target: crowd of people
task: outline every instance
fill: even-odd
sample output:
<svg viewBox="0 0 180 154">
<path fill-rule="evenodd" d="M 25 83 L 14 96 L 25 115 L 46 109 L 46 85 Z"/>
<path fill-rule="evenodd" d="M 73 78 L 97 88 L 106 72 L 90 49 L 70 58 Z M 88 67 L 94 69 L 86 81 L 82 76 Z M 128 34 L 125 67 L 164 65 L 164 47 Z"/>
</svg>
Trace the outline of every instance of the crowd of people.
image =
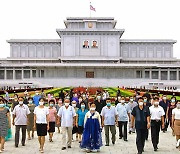
<svg viewBox="0 0 180 154">
<path fill-rule="evenodd" d="M 72 141 L 74 140 L 73 133 L 79 142 L 80 147 L 88 152 L 95 151 L 100 151 L 101 146 L 103 145 L 102 138 L 102 129 L 104 129 L 105 137 L 105 146 L 110 146 L 116 144 L 116 129 L 118 126 L 119 134 L 119 139 L 121 139 L 125 142 L 128 142 L 128 134 L 136 133 L 136 143 L 138 154 L 142 154 L 144 150 L 145 142 L 149 137 L 149 128 L 151 132 L 151 140 L 154 151 L 158 151 L 159 138 L 159 134 L 161 130 L 166 133 L 169 124 L 172 130 L 172 135 L 176 137 L 177 144 L 176 147 L 180 149 L 180 100 L 176 100 L 176 96 L 168 99 L 166 95 L 160 96 L 156 94 L 151 95 L 146 93 L 142 96 L 137 92 L 134 96 L 128 97 L 122 96 L 120 90 L 117 91 L 117 97 L 114 104 L 107 91 L 97 91 L 94 99 L 92 99 L 88 92 L 80 92 L 71 90 L 69 93 L 60 92 L 58 98 L 51 94 L 46 95 L 42 93 L 35 92 L 35 94 L 32 98 L 28 93 L 24 93 L 24 97 L 19 97 L 16 93 L 13 98 L 12 104 L 10 107 L 7 100 L 1 96 L 0 99 L 0 154 L 5 150 L 4 143 L 5 145 L 5 139 L 11 136 L 8 132 L 11 130 L 11 125 L 15 125 L 15 147 L 18 148 L 19 144 L 20 129 L 22 132 L 22 138 L 21 142 L 22 146 L 26 146 L 26 134 L 28 135 L 27 139 L 30 140 L 34 138 L 34 131 L 38 132 L 37 133 L 39 145 L 39 152 L 44 153 L 45 136 L 49 135 L 49 142 L 53 142 L 53 135 L 57 126 L 58 133 L 62 133 L 62 150 L 66 150 L 66 148 L 71 148 Z M 112 136 L 111 141 L 109 137 L 110 132 Z M 12 113 L 12 119 L 10 113 Z"/>
</svg>

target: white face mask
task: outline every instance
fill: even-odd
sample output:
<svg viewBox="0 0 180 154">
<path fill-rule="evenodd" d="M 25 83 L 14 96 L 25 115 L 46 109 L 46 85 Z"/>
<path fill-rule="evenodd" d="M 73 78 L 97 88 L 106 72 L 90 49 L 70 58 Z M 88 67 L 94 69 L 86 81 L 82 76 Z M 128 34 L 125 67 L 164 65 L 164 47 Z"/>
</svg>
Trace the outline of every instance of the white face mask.
<svg viewBox="0 0 180 154">
<path fill-rule="evenodd" d="M 121 100 L 121 103 L 125 103 L 125 100 Z"/>
<path fill-rule="evenodd" d="M 130 99 L 131 102 L 133 102 L 133 99 Z"/>
<path fill-rule="evenodd" d="M 166 97 L 163 97 L 164 100 L 166 100 Z"/>
<path fill-rule="evenodd" d="M 96 108 L 92 107 L 91 106 L 90 110 L 95 111 Z"/>
<path fill-rule="evenodd" d="M 76 104 L 72 104 L 73 107 L 76 107 Z"/>
<path fill-rule="evenodd" d="M 82 102 L 82 99 L 79 99 L 79 102 Z"/>
<path fill-rule="evenodd" d="M 69 107 L 69 103 L 65 103 L 66 108 L 68 105 Z"/>
<path fill-rule="evenodd" d="M 39 102 L 39 105 L 44 105 L 44 102 Z"/>
<path fill-rule="evenodd" d="M 22 105 L 23 103 L 23 101 L 20 101 L 19 104 Z"/>
<path fill-rule="evenodd" d="M 143 104 L 143 102 L 139 102 L 139 105 L 142 106 Z"/>
<path fill-rule="evenodd" d="M 98 101 L 100 98 L 101 100 L 101 96 L 97 96 Z"/>
<path fill-rule="evenodd" d="M 120 98 L 122 97 L 118 97 L 118 100 L 122 99 Z"/>
<path fill-rule="evenodd" d="M 177 104 L 177 108 L 180 109 L 180 104 Z"/>
<path fill-rule="evenodd" d="M 153 104 L 158 105 L 159 105 L 159 102 L 156 102 Z"/>
</svg>

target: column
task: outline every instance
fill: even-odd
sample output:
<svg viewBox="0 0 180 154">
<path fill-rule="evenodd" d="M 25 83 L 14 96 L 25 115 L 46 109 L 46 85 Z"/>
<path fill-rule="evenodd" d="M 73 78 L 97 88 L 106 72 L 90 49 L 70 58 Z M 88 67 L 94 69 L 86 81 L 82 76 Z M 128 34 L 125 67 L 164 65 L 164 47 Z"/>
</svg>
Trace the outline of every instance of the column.
<svg viewBox="0 0 180 154">
<path fill-rule="evenodd" d="M 6 81 L 7 77 L 7 72 L 5 71 L 7 71 L 5 66 L 4 73 L 4 78 Z"/>
<path fill-rule="evenodd" d="M 177 80 L 179 80 L 179 68 L 177 68 Z"/>
<path fill-rule="evenodd" d="M 152 79 L 152 70 L 151 69 L 149 70 L 150 74 L 149 78 Z"/>
<path fill-rule="evenodd" d="M 22 70 L 22 79 L 24 79 L 24 69 L 22 68 L 21 72 Z"/>
<path fill-rule="evenodd" d="M 161 68 L 159 68 L 158 73 L 158 79 L 161 80 Z"/>
<path fill-rule="evenodd" d="M 15 68 L 13 68 L 13 80 L 17 79 L 15 77 Z"/>
<path fill-rule="evenodd" d="M 34 78 L 32 76 L 32 69 L 30 67 L 30 79 Z"/>
<path fill-rule="evenodd" d="M 168 67 L 167 73 L 168 71 L 167 75 L 168 74 L 167 80 L 170 80 L 170 69 Z"/>
</svg>

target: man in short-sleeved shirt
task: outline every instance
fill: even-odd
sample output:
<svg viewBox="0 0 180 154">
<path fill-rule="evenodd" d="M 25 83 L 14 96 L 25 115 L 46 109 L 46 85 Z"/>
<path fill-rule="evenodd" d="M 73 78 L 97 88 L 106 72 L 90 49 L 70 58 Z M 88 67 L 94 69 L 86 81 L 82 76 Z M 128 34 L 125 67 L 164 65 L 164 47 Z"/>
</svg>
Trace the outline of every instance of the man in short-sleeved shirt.
<svg viewBox="0 0 180 154">
<path fill-rule="evenodd" d="M 161 125 L 162 123 L 162 128 L 164 128 L 164 117 L 165 113 L 163 108 L 159 105 L 159 98 L 154 98 L 153 101 L 154 106 L 153 104 L 149 109 L 150 109 L 151 119 L 151 134 L 152 142 L 154 149 L 154 151 L 157 151 L 158 147 L 159 139 L 159 134 Z"/>
<path fill-rule="evenodd" d="M 109 98 L 106 100 L 106 104 L 108 104 L 104 107 L 103 108 L 101 112 L 102 120 L 102 126 L 104 126 L 105 130 L 106 146 L 109 146 L 109 128 L 112 134 L 112 142 L 113 146 L 115 144 L 115 140 L 116 130 L 115 125 L 117 121 L 117 114 L 118 114 L 115 107 L 113 106 L 111 106 L 111 101 Z"/>
<path fill-rule="evenodd" d="M 62 150 L 65 150 L 66 148 L 66 132 L 68 135 L 68 140 L 67 144 L 68 148 L 71 148 L 72 138 L 72 129 L 74 125 L 75 127 L 75 120 L 76 114 L 74 109 L 75 108 L 69 105 L 70 104 L 70 100 L 69 99 L 65 99 L 65 103 L 64 103 L 65 105 L 60 108 L 58 112 L 58 116 L 59 118 L 58 123 L 62 122 L 61 123 L 62 131 Z"/>
<path fill-rule="evenodd" d="M 19 137 L 20 127 L 22 130 L 22 145 L 25 146 L 26 132 L 26 128 L 28 121 L 28 116 L 30 113 L 30 111 L 27 105 L 23 104 L 23 98 L 20 97 L 18 101 L 19 103 L 20 104 L 16 105 L 12 113 L 13 115 L 13 119 L 12 124 L 16 126 L 15 139 L 15 147 L 18 147 L 19 141 Z"/>
<path fill-rule="evenodd" d="M 129 104 L 125 104 L 125 98 L 123 97 L 121 97 L 120 103 L 117 104 L 116 109 L 118 113 L 118 119 L 119 135 L 119 139 L 122 139 L 123 136 L 124 141 L 127 141 L 127 127 L 128 119 L 130 119 L 130 113 L 131 111 L 129 106 L 127 105 Z M 122 127 L 124 127 L 124 136 L 122 132 L 122 131 Z"/>
<path fill-rule="evenodd" d="M 142 153 L 144 150 L 145 140 L 147 127 L 149 130 L 150 126 L 150 115 L 149 108 L 146 106 L 144 106 L 144 99 L 141 97 L 139 97 L 138 100 L 138 106 L 134 107 L 132 113 L 131 112 L 132 116 L 132 120 L 131 118 L 132 124 L 132 128 L 134 127 L 133 125 L 134 123 L 134 119 L 135 121 L 135 125 L 137 137 L 136 135 L 136 144 L 138 152 L 138 154 L 142 154 Z"/>
</svg>

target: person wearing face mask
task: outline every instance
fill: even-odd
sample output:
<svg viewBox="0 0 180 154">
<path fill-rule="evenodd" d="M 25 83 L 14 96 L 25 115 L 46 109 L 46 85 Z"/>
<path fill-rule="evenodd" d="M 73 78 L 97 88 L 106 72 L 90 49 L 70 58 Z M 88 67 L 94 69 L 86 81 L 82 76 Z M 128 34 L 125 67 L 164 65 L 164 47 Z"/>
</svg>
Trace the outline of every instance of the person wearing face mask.
<svg viewBox="0 0 180 154">
<path fill-rule="evenodd" d="M 52 137 L 53 139 L 53 134 L 55 131 L 55 125 L 57 118 L 57 111 L 55 107 L 54 106 L 55 102 L 53 98 L 52 100 L 49 101 L 49 109 L 48 107 L 49 111 L 49 131 L 48 129 L 49 137 L 49 141 L 52 142 L 53 142 Z"/>
<path fill-rule="evenodd" d="M 121 96 L 118 96 L 115 102 L 115 106 L 119 103 L 121 103 Z"/>
<path fill-rule="evenodd" d="M 138 104 L 137 106 L 133 108 L 131 121 L 132 121 L 132 126 L 131 126 L 133 129 L 134 125 L 133 126 L 135 120 L 135 127 L 137 136 L 136 137 L 136 144 L 138 152 L 138 154 L 142 154 L 143 150 L 144 152 L 145 139 L 145 135 L 147 127 L 149 130 L 150 126 L 150 112 L 148 107 L 146 106 L 144 106 L 143 98 L 141 97 L 139 97 L 138 100 Z"/>
<path fill-rule="evenodd" d="M 116 107 L 116 108 L 118 115 L 118 119 L 119 135 L 119 139 L 122 139 L 123 136 L 124 141 L 128 141 L 127 138 L 127 130 L 128 118 L 130 123 L 131 118 L 130 120 L 130 114 L 131 112 L 129 107 L 128 104 L 125 103 L 125 98 L 123 97 L 121 97 L 121 101 L 120 102 L 122 103 L 118 103 Z M 124 127 L 124 131 L 123 131 L 122 131 L 122 127 Z M 122 132 L 123 132 L 125 133 L 123 134 Z"/>
<path fill-rule="evenodd" d="M 31 140 L 31 137 L 34 138 L 34 128 L 33 130 L 34 122 L 34 115 L 35 103 L 34 105 L 33 100 L 30 96 L 28 99 L 28 107 L 30 111 L 29 118 L 28 116 L 29 122 L 27 126 L 28 138 L 28 140 Z M 31 132 L 32 130 L 32 135 L 30 134 Z"/>
<path fill-rule="evenodd" d="M 59 98 L 58 102 L 59 103 L 55 105 L 55 107 L 57 111 L 58 114 L 59 109 L 63 106 L 63 102 L 61 98 Z M 58 129 L 58 133 L 60 133 L 60 124 L 57 124 L 56 122 L 56 126 Z M 58 118 L 57 117 L 57 119 L 58 119 Z"/>
<path fill-rule="evenodd" d="M 44 106 L 45 99 L 44 98 L 40 98 L 39 101 L 39 106 L 35 107 L 34 114 L 34 129 L 38 130 L 37 131 L 37 134 L 40 147 L 39 150 L 42 153 L 44 153 L 44 149 L 45 137 L 47 134 L 48 129 L 49 131 L 49 112 L 48 108 Z"/>
<path fill-rule="evenodd" d="M 14 96 L 14 100 L 13 98 L 12 103 L 11 111 L 13 111 L 15 107 L 15 106 L 19 104 L 18 99 L 18 95 L 16 93 Z"/>
<path fill-rule="evenodd" d="M 36 90 L 34 97 L 33 96 L 33 101 L 36 107 L 37 106 L 39 105 L 39 100 L 41 97 L 37 91 Z"/>
<path fill-rule="evenodd" d="M 114 146 L 116 138 L 115 137 L 116 133 L 116 129 L 115 125 L 117 125 L 118 124 L 117 117 L 118 114 L 116 108 L 113 106 L 111 106 L 111 102 L 110 98 L 107 98 L 106 102 L 106 106 L 104 107 L 103 108 L 101 112 L 102 120 L 102 127 L 104 127 L 105 131 L 105 135 L 106 145 L 104 146 L 109 146 L 109 129 L 112 135 L 112 143 Z"/>
<path fill-rule="evenodd" d="M 90 106 L 89 108 L 90 105 L 88 99 L 88 98 L 85 93 L 81 95 L 83 96 L 82 97 L 84 104 L 85 102 L 86 109 L 89 110 Z"/>
<path fill-rule="evenodd" d="M 18 102 L 19 100 L 19 105 L 16 105 L 12 113 L 13 117 L 12 124 L 15 125 L 16 129 L 14 130 L 16 130 L 15 135 L 15 147 L 18 147 L 19 143 L 19 134 L 21 128 L 22 131 L 22 146 L 25 146 L 26 134 L 26 130 L 28 123 L 29 125 L 29 120 L 28 116 L 30 113 L 30 111 L 27 105 L 23 104 L 23 98 L 21 97 L 19 97 Z"/>
<path fill-rule="evenodd" d="M 96 111 L 100 113 L 99 114 L 101 113 L 103 107 L 106 106 L 106 102 L 101 99 L 101 95 L 97 95 L 95 102 L 94 102 L 96 106 Z"/>
<path fill-rule="evenodd" d="M 102 146 L 102 142 L 101 129 L 101 118 L 99 112 L 96 111 L 96 106 L 95 104 L 91 104 L 90 109 L 91 110 L 87 112 L 84 119 L 84 129 L 82 137 L 82 141 L 79 148 L 86 149 L 87 152 L 91 152 L 93 150 L 100 151 L 100 147 Z"/>
<path fill-rule="evenodd" d="M 161 124 L 163 129 L 165 127 L 164 124 L 164 117 L 165 113 L 163 109 L 159 104 L 159 98 L 157 97 L 156 96 L 153 100 L 153 104 L 155 105 L 153 105 L 149 108 L 150 110 L 151 126 L 151 138 L 154 149 L 154 151 L 157 151 L 158 147 L 159 139 L 159 135 Z"/>
<path fill-rule="evenodd" d="M 4 100 L 0 99 L 0 154 L 3 150 L 4 151 L 5 138 L 8 133 L 8 128 L 11 128 L 11 124 L 10 113 L 9 111 L 5 106 Z"/>
<path fill-rule="evenodd" d="M 85 109 L 85 103 L 83 102 L 81 102 L 80 106 L 82 107 L 79 109 L 78 110 L 76 113 L 76 126 L 78 129 L 78 139 L 80 143 L 82 139 L 82 137 L 81 139 L 84 128 L 84 121 L 85 115 L 88 111 L 89 110 Z"/>
<path fill-rule="evenodd" d="M 132 96 L 131 96 L 128 103 L 128 107 L 130 110 L 130 118 L 131 120 L 132 116 L 131 114 L 134 107 L 138 105 L 137 102 L 134 101 L 134 97 Z M 132 122 L 130 119 L 129 124 L 129 134 L 130 134 L 132 133 L 130 132 L 135 133 L 135 124 L 133 124 L 134 127 L 132 128 Z"/>
<path fill-rule="evenodd" d="M 78 132 L 77 134 L 78 130 L 78 128 L 75 124 L 75 126 L 73 126 L 72 135 L 73 133 L 72 137 L 72 141 L 74 141 L 73 136 L 75 133 L 76 135 L 76 141 L 78 141 Z M 75 111 L 75 114 L 77 112 L 79 108 L 77 106 L 78 104 L 74 99 L 71 104 Z"/>
<path fill-rule="evenodd" d="M 74 93 L 72 98 L 72 102 L 73 101 L 79 102 L 78 95 L 77 93 Z"/>
<path fill-rule="evenodd" d="M 172 130 L 172 135 L 175 136 L 174 131 L 174 129 L 172 129 L 172 111 L 175 107 L 176 109 L 176 97 L 172 97 L 167 109 L 166 115 L 166 119 L 168 119 L 168 125 L 169 123 Z"/>
<path fill-rule="evenodd" d="M 67 142 L 67 147 L 70 148 L 71 148 L 72 138 L 72 132 L 73 126 L 75 126 L 76 119 L 76 115 L 74 107 L 70 106 L 69 103 L 70 105 L 70 101 L 69 99 L 65 99 L 65 103 L 64 103 L 65 105 L 60 108 L 58 114 L 58 122 L 56 123 L 61 123 L 62 133 L 62 150 L 65 150 L 66 148 L 66 144 Z M 68 140 L 66 143 L 66 132 L 68 136 Z"/>
<path fill-rule="evenodd" d="M 162 99 L 159 103 L 159 105 L 163 108 L 165 113 L 167 112 L 168 104 L 169 106 L 170 101 L 168 100 L 166 95 L 164 95 L 163 94 Z M 167 131 L 168 125 L 168 119 L 166 119 L 166 115 L 164 115 L 164 119 L 165 127 L 163 128 L 161 128 L 164 133 Z"/>
<path fill-rule="evenodd" d="M 177 149 L 178 147 L 180 151 L 180 100 L 178 100 L 177 103 L 176 108 L 172 110 L 172 127 L 174 130 L 174 134 L 175 132 L 177 142 L 176 147 Z"/>
</svg>

